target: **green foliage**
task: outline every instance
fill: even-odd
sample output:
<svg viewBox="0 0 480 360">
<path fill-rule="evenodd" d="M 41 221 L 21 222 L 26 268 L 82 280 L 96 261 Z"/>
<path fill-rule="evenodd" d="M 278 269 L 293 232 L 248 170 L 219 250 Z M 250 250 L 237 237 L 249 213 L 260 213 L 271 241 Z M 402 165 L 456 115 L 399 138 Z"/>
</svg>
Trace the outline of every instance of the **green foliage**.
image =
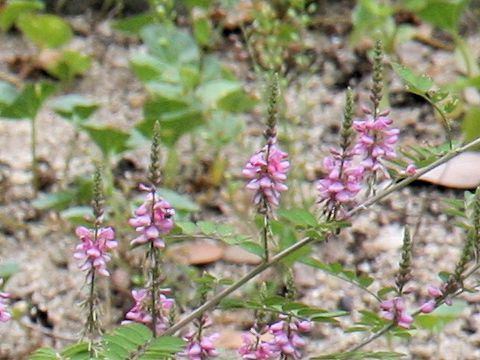
<svg viewBox="0 0 480 360">
<path fill-rule="evenodd" d="M 101 151 L 104 157 L 107 158 L 113 155 L 117 155 L 131 148 L 128 142 L 130 138 L 130 135 L 124 131 L 110 126 L 102 125 L 97 125 L 88 123 L 81 126 L 82 129 L 88 134 L 91 139 L 98 147 Z"/>
<path fill-rule="evenodd" d="M 45 69 L 49 74 L 58 79 L 62 81 L 71 81 L 77 76 L 84 74 L 91 66 L 91 60 L 89 56 L 80 53 L 76 51 L 70 50 L 65 50 L 61 52 L 61 56 L 53 62 Z"/>
<path fill-rule="evenodd" d="M 140 360 L 164 359 L 172 357 L 184 347 L 185 343 L 182 339 L 175 337 L 161 337 L 154 339 L 150 330 L 142 324 L 131 324 L 116 328 L 112 333 L 103 336 L 99 345 L 93 344 L 95 353 L 95 359 L 114 360 L 126 360 L 134 357 Z M 92 359 L 88 343 L 82 342 L 68 347 L 59 353 L 49 348 L 42 348 L 35 351 L 29 358 L 31 360 L 88 360 Z"/>
<path fill-rule="evenodd" d="M 0 279 L 2 279 L 6 280 L 14 274 L 20 271 L 20 267 L 18 263 L 17 262 L 9 261 L 10 262 L 5 262 L 0 264 Z"/>
<path fill-rule="evenodd" d="M 415 319 L 415 323 L 418 327 L 426 329 L 432 332 L 437 333 L 441 332 L 447 324 L 459 318 L 465 309 L 467 305 L 464 301 L 454 301 L 451 306 L 443 304 L 439 307 L 433 312 L 429 314 L 422 314 L 418 315 Z"/>
<path fill-rule="evenodd" d="M 0 11 L 0 29 L 3 31 L 8 31 L 15 23 L 22 13 L 23 15 L 40 10 L 43 10 L 44 6 L 44 2 L 37 0 L 10 0 Z"/>
<path fill-rule="evenodd" d="M 144 120 L 136 128 L 145 136 L 150 137 L 153 124 L 157 119 L 160 123 L 162 143 L 168 146 L 174 146 L 177 141 L 183 134 L 188 133 L 205 124 L 213 125 L 220 124 L 222 130 L 226 126 L 231 112 L 241 112 L 249 109 L 255 104 L 251 97 L 245 94 L 242 83 L 234 79 L 233 75 L 222 67 L 221 63 L 217 57 L 213 55 L 203 56 L 194 38 L 187 32 L 166 24 L 152 24 L 143 28 L 140 32 L 142 38 L 148 49 L 148 54 L 136 54 L 131 60 L 132 68 L 139 79 L 144 82 L 150 96 L 144 107 Z"/>
<path fill-rule="evenodd" d="M 39 14 L 29 14 L 22 14 L 17 20 L 16 24 L 27 38 L 38 46 L 45 48 L 57 48 L 62 46 L 69 42 L 73 35 L 71 28 L 63 19 L 55 15 Z"/>
<path fill-rule="evenodd" d="M 463 12 L 470 1 L 471 0 L 427 0 L 413 1 L 411 0 L 406 2 L 405 6 L 415 12 L 415 14 L 433 25 L 453 33 L 458 33 L 459 21 Z"/>
<path fill-rule="evenodd" d="M 18 95 L 16 88 L 12 85 L 6 82 L 2 81 L 0 81 L 0 115 L 4 109 L 13 103 Z"/>
<path fill-rule="evenodd" d="M 77 126 L 83 123 L 98 109 L 99 105 L 95 102 L 87 99 L 80 95 L 76 94 L 68 94 L 70 95 L 61 96 L 54 99 L 51 104 L 52 109 L 59 115 L 66 119 L 70 121 Z"/>
<path fill-rule="evenodd" d="M 464 136 L 464 142 L 469 142 L 474 140 L 480 137 L 480 107 L 471 107 L 466 113 L 463 120 L 462 128 Z M 478 146 L 476 150 L 480 149 Z"/>
<path fill-rule="evenodd" d="M 17 95 L 13 101 L 12 100 L 13 91 L 10 91 L 7 95 L 9 103 L 4 107 L 0 113 L 0 116 L 9 119 L 20 120 L 27 119 L 34 120 L 41 107 L 48 97 L 52 95 L 56 91 L 56 87 L 54 84 L 47 82 L 40 82 L 33 84 L 29 84 Z"/>
<path fill-rule="evenodd" d="M 293 302 L 281 296 L 274 295 L 255 300 L 235 299 L 227 299 L 221 302 L 220 307 L 224 309 L 239 309 L 260 310 L 264 312 L 269 312 L 275 314 L 283 314 L 300 319 L 308 319 L 315 322 L 326 323 L 333 323 L 337 325 L 338 321 L 336 318 L 349 315 L 349 312 L 345 311 L 328 311 L 324 309 L 309 306 L 299 302 Z"/>
</svg>

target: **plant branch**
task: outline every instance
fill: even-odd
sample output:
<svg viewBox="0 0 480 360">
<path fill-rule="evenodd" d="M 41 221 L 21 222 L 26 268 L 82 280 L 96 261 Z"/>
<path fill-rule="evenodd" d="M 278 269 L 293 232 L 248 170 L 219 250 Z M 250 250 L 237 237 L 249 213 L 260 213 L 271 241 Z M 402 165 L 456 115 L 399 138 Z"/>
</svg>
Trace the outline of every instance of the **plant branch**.
<svg viewBox="0 0 480 360">
<path fill-rule="evenodd" d="M 241 287 L 246 283 L 271 266 L 277 263 L 290 254 L 318 239 L 306 237 L 275 255 L 270 260 L 259 265 L 253 269 L 235 283 L 220 292 L 214 296 L 204 304 L 196 309 L 191 313 L 176 323 L 163 334 L 165 336 L 171 335 L 201 315 L 205 312 L 210 310 L 218 304 L 223 299 Z M 461 147 L 452 150 L 431 164 L 417 171 L 416 174 L 401 181 L 389 188 L 368 199 L 361 204 L 350 210 L 347 214 L 349 217 L 364 209 L 376 203 L 390 194 L 403 188 L 429 171 L 443 164 L 461 153 L 466 151 L 480 144 L 480 138 L 479 138 Z M 325 238 L 329 235 L 325 233 Z"/>
</svg>

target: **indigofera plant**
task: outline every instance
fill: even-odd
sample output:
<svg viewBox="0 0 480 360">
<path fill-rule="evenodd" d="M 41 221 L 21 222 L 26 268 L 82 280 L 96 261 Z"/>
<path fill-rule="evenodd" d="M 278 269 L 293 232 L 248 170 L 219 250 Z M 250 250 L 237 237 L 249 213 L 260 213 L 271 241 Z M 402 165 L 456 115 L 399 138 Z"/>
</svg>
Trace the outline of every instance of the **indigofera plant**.
<svg viewBox="0 0 480 360">
<path fill-rule="evenodd" d="M 294 360 L 306 358 L 305 348 L 308 343 L 308 334 L 318 326 L 325 326 L 329 323 L 338 324 L 350 312 L 335 309 L 329 310 L 298 302 L 291 268 L 293 263 L 300 261 L 362 290 L 376 301 L 373 309 L 358 309 L 362 318 L 347 332 L 361 332 L 366 335 L 359 343 L 343 351 L 310 357 L 316 359 L 399 358 L 403 355 L 394 351 L 365 351 L 361 350 L 383 335 L 406 336 L 413 327 L 421 327 L 424 316 L 434 316 L 436 310 L 472 288 L 467 283 L 480 267 L 478 260 L 479 245 L 480 189 L 474 194 L 467 193 L 464 202 L 451 202 L 452 212 L 463 217 L 462 225 L 466 230 L 465 242 L 453 271 L 440 273 L 441 283 L 436 285 L 427 284 L 418 289 L 420 302 L 410 299 L 415 290 L 407 285 L 414 275 L 412 268 L 415 237 L 405 230 L 399 268 L 392 285 L 375 292 L 368 287 L 375 281 L 372 276 L 362 276 L 338 263 L 324 263 L 313 256 L 309 246 L 327 240 L 334 241 L 335 235 L 355 220 L 355 215 L 378 203 L 390 194 L 403 188 L 424 174 L 459 154 L 480 144 L 480 138 L 461 146 L 448 143 L 445 152 L 427 162 L 408 164 L 399 173 L 392 170 L 396 165 L 392 160 L 398 156 L 396 146 L 400 135 L 387 111 L 379 109 L 383 87 L 381 45 L 377 43 L 374 60 L 374 79 L 371 92 L 372 109 L 364 110 L 365 118 L 354 119 L 353 93 L 348 89 L 339 149 L 332 150 L 325 161 L 327 174 L 318 181 L 320 217 L 308 209 L 282 208 L 280 204 L 281 193 L 287 191 L 286 180 L 288 168 L 296 166 L 279 147 L 277 135 L 277 103 L 279 95 L 276 76 L 272 76 L 265 134 L 266 144 L 250 158 L 242 172 L 247 181 L 246 187 L 254 191 L 253 202 L 258 213 L 260 233 L 257 242 L 237 236 L 236 243 L 263 257 L 261 262 L 239 278 L 226 282 L 205 273 L 196 281 L 197 289 L 193 307 L 183 304 L 181 298 L 164 286 L 165 276 L 162 265 L 164 249 L 170 242 L 181 237 L 213 237 L 217 240 L 232 241 L 230 230 L 207 222 L 174 221 L 176 214 L 171 204 L 160 196 L 158 191 L 162 176 L 160 158 L 161 121 L 155 123 L 153 132 L 148 183 L 139 186 L 145 197 L 129 222 L 139 235 L 130 242 L 132 247 L 144 250 L 142 287 L 132 290 L 134 305 L 125 315 L 126 321 L 139 323 L 120 326 L 111 333 L 100 338 L 93 353 L 90 346 L 80 344 L 58 353 L 50 349 L 39 349 L 31 359 L 51 360 L 75 355 L 75 359 L 175 359 L 181 357 L 193 360 L 203 360 L 224 356 L 215 342 L 221 329 L 210 331 L 215 324 L 212 310 L 249 310 L 256 315 L 248 333 L 243 334 L 243 342 L 236 355 L 243 359 L 259 359 Z M 83 266 L 91 277 L 98 272 L 107 275 L 105 267 L 108 259 L 97 241 L 113 241 L 113 233 L 105 229 L 103 234 L 97 224 L 93 233 L 82 228 L 79 232 L 84 243 L 95 239 L 85 252 L 82 244 L 78 251 L 82 254 Z M 237 290 L 268 269 L 273 267 L 287 279 L 282 282 L 282 292 L 268 292 L 265 285 L 251 297 L 228 298 Z M 380 178 L 389 180 L 389 184 L 380 186 Z M 192 324 L 193 328 L 183 334 L 182 329 Z M 96 210 L 97 223 L 101 213 Z"/>
</svg>

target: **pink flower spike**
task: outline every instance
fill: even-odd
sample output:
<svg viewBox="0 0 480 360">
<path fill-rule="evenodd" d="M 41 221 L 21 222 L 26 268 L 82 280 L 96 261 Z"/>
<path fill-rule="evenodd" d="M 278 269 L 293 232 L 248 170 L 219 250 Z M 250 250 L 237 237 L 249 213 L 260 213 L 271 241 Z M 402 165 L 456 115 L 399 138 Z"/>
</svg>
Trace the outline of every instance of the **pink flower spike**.
<svg viewBox="0 0 480 360">
<path fill-rule="evenodd" d="M 252 156 L 243 169 L 242 173 L 249 181 L 247 185 L 247 189 L 255 191 L 254 200 L 255 204 L 260 204 L 262 199 L 272 206 L 278 206 L 281 193 L 287 191 L 288 187 L 284 183 L 287 178 L 289 166 L 288 156 L 286 152 L 281 151 L 274 142 L 268 144 Z"/>
<path fill-rule="evenodd" d="M 175 211 L 168 202 L 160 197 L 156 193 L 152 193 L 153 189 L 146 186 L 141 186 L 141 190 L 148 192 L 145 197 L 144 203 L 139 206 L 134 212 L 134 217 L 129 220 L 129 223 L 140 235 L 130 242 L 131 245 L 141 245 L 151 243 L 157 248 L 165 248 L 165 243 L 161 236 L 168 234 L 173 229 L 174 225 L 173 218 L 175 214 Z"/>
</svg>

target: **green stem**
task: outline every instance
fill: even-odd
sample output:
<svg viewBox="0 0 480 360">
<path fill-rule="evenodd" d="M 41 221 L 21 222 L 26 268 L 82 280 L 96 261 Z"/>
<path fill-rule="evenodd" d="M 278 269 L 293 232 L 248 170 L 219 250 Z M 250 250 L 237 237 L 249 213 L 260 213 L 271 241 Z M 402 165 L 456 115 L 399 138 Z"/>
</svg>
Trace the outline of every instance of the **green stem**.
<svg viewBox="0 0 480 360">
<path fill-rule="evenodd" d="M 36 119 L 32 117 L 31 122 L 31 158 L 32 164 L 31 162 L 32 170 L 32 186 L 34 193 L 35 198 L 38 194 L 39 188 L 39 173 L 38 169 L 37 148 L 37 128 Z"/>
<path fill-rule="evenodd" d="M 275 255 L 270 260 L 263 263 L 254 268 L 235 283 L 216 294 L 211 299 L 175 324 L 164 333 L 165 336 L 171 335 L 201 315 L 205 312 L 210 310 L 216 306 L 219 302 L 241 287 L 249 281 L 273 265 L 277 263 L 295 251 L 319 239 L 306 237 Z M 459 148 L 452 150 L 433 163 L 419 170 L 416 174 L 401 181 L 387 189 L 384 190 L 349 211 L 346 215 L 349 217 L 361 211 L 378 202 L 394 192 L 400 190 L 426 173 L 434 168 L 439 166 L 461 153 L 466 151 L 480 144 L 480 138 L 479 138 Z M 326 238 L 327 234 L 323 237 Z"/>
</svg>

